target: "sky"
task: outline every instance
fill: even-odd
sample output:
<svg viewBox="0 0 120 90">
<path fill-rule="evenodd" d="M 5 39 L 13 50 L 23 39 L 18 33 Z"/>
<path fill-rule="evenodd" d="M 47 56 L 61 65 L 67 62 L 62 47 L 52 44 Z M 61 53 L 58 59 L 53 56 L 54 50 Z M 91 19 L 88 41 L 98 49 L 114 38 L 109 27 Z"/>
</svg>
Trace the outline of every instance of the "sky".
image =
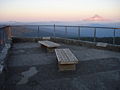
<svg viewBox="0 0 120 90">
<path fill-rule="evenodd" d="M 39 21 L 79 21 L 93 16 L 96 15 L 96 14 L 108 19 L 113 20 L 120 21 L 120 0 L 0 0 L 0 21 L 19 21 L 24 22 L 24 21 L 28 22 Z"/>
</svg>

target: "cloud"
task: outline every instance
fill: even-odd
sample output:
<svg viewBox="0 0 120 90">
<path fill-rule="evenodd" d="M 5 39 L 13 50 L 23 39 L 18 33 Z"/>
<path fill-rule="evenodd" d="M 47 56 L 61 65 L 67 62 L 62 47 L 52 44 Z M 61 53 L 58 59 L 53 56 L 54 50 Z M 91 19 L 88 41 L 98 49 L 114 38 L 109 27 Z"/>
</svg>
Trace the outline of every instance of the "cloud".
<svg viewBox="0 0 120 90">
<path fill-rule="evenodd" d="M 84 19 L 84 21 L 108 21 L 109 19 L 104 18 L 99 15 L 95 14 L 97 15 L 95 15 L 92 17 Z"/>
</svg>

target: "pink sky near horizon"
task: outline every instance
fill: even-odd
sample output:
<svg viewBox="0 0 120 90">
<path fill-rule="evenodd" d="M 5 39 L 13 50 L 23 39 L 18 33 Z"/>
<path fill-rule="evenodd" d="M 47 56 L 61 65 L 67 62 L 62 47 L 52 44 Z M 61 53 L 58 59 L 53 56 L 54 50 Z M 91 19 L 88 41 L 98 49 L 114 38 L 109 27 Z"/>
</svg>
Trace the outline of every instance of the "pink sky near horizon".
<svg viewBox="0 0 120 90">
<path fill-rule="evenodd" d="M 59 0 L 61 1 L 55 0 L 0 0 L 0 21 L 23 21 L 21 22 L 28 21 L 79 21 L 93 16 L 96 14 L 102 16 L 102 17 L 107 19 L 112 20 L 120 21 L 120 0 Z"/>
</svg>

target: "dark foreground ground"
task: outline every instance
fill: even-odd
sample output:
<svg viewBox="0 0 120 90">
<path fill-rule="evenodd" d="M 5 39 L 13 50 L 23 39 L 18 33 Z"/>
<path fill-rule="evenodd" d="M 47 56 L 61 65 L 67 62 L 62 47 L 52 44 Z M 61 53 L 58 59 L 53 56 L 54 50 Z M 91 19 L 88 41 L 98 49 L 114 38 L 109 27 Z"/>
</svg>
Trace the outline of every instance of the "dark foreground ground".
<svg viewBox="0 0 120 90">
<path fill-rule="evenodd" d="M 78 46 L 69 45 L 61 44 L 61 47 L 58 48 L 70 48 L 70 49 L 79 60 L 79 64 L 77 64 L 77 70 L 75 71 L 66 71 L 62 72 L 58 71 L 57 64 L 56 56 L 55 53 L 50 53 L 46 52 L 46 50 L 41 48 L 39 44 L 35 43 L 14 43 L 9 55 L 8 62 L 8 69 L 5 87 L 5 90 L 120 90 L 120 53 L 116 52 L 102 50 L 92 49 L 84 47 Z"/>
</svg>

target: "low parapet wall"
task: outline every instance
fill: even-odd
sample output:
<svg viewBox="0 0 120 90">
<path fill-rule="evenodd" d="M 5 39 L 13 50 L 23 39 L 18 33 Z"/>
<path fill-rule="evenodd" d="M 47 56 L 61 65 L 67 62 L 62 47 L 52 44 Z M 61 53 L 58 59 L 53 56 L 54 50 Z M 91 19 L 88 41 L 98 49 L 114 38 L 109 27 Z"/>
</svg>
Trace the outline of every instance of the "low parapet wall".
<svg viewBox="0 0 120 90">
<path fill-rule="evenodd" d="M 50 40 L 55 42 L 68 44 L 72 45 L 76 45 L 88 47 L 92 48 L 101 49 L 115 51 L 120 52 L 120 45 L 114 45 L 106 43 L 98 42 L 83 41 L 81 40 L 69 39 L 57 37 L 47 37 L 33 38 L 25 38 L 21 37 L 23 38 L 19 37 L 13 37 L 13 43 L 20 42 L 36 42 L 40 40 Z"/>
<path fill-rule="evenodd" d="M 55 42 L 59 42 L 67 44 L 76 45 L 88 47 L 92 48 L 101 49 L 115 51 L 120 52 L 120 45 L 114 45 L 106 43 L 98 42 L 92 42 L 79 40 L 69 39 L 62 38 L 56 37 L 51 37 L 50 41 L 51 40 Z"/>
<path fill-rule="evenodd" d="M 27 42 L 36 42 L 43 39 L 41 37 L 39 38 L 33 38 L 21 37 L 12 37 L 12 42 L 14 43 Z"/>
<path fill-rule="evenodd" d="M 0 53 L 0 90 L 3 90 L 5 82 L 6 76 L 6 70 L 5 70 L 7 66 L 6 63 L 7 57 L 9 53 L 8 53 L 11 46 L 11 45 L 12 44 L 8 43 L 6 44 L 5 45 L 5 46 L 1 52 Z"/>
</svg>

